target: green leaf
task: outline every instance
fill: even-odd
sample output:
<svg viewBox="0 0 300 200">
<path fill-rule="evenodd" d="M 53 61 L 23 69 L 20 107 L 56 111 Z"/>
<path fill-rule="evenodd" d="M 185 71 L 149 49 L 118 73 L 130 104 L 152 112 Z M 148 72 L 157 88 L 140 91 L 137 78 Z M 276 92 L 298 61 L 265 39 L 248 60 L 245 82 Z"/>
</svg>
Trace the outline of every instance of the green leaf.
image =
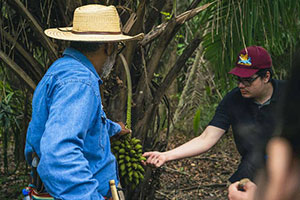
<svg viewBox="0 0 300 200">
<path fill-rule="evenodd" d="M 169 17 L 170 15 L 170 13 L 169 12 L 165 12 L 161 11 L 160 13 L 165 16 Z"/>
<path fill-rule="evenodd" d="M 198 131 L 200 126 L 200 120 L 201 112 L 201 108 L 198 108 L 195 114 L 193 122 L 194 131 L 195 135 Z"/>
</svg>

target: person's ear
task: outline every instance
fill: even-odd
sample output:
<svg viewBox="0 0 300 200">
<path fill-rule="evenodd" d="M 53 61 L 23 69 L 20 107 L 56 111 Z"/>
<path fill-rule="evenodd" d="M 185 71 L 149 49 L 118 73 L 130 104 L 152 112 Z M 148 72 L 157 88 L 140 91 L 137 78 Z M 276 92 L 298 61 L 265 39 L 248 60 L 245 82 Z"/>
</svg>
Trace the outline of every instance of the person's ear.
<svg viewBox="0 0 300 200">
<path fill-rule="evenodd" d="M 264 78 L 264 83 L 268 83 L 271 77 L 271 75 L 269 71 L 267 71 Z"/>
</svg>

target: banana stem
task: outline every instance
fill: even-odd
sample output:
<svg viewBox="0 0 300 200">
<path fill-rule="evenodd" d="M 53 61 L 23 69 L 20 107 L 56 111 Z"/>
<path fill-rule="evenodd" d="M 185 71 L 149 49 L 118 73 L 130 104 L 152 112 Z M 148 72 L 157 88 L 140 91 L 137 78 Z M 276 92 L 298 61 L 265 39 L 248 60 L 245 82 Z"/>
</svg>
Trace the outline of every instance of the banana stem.
<svg viewBox="0 0 300 200">
<path fill-rule="evenodd" d="M 125 69 L 127 81 L 128 94 L 127 101 L 127 115 L 126 122 L 127 128 L 131 129 L 131 109 L 132 93 L 132 85 L 130 71 L 129 67 L 125 58 L 123 55 L 124 54 L 119 54 L 120 57 L 122 62 Z"/>
</svg>

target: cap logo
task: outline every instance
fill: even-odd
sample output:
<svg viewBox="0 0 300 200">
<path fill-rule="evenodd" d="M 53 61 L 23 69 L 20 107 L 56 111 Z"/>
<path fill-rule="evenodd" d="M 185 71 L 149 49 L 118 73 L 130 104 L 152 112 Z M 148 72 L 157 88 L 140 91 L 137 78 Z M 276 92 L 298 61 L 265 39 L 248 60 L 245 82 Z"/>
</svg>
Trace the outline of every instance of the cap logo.
<svg viewBox="0 0 300 200">
<path fill-rule="evenodd" d="M 238 64 L 246 66 L 251 66 L 252 65 L 251 61 L 251 57 L 248 56 L 248 54 L 243 55 L 245 54 L 240 54 Z"/>
</svg>

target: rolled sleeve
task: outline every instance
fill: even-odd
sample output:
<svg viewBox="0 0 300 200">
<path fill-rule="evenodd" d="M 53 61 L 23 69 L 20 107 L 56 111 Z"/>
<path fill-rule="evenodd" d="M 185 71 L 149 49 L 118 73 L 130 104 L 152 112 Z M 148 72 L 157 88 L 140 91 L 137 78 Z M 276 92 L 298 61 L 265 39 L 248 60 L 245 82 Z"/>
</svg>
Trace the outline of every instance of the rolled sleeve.
<svg viewBox="0 0 300 200">
<path fill-rule="evenodd" d="M 72 81 L 59 85 L 52 95 L 52 101 L 49 110 L 49 117 L 46 123 L 46 127 L 40 142 L 41 157 L 38 168 L 38 172 L 48 191 L 51 195 L 58 199 L 96 200 L 105 199 L 97 192 L 98 182 L 94 177 L 89 167 L 88 161 L 84 156 L 83 151 L 85 138 L 92 123 L 97 113 L 97 97 L 93 89 L 88 84 L 76 81 Z"/>
</svg>

